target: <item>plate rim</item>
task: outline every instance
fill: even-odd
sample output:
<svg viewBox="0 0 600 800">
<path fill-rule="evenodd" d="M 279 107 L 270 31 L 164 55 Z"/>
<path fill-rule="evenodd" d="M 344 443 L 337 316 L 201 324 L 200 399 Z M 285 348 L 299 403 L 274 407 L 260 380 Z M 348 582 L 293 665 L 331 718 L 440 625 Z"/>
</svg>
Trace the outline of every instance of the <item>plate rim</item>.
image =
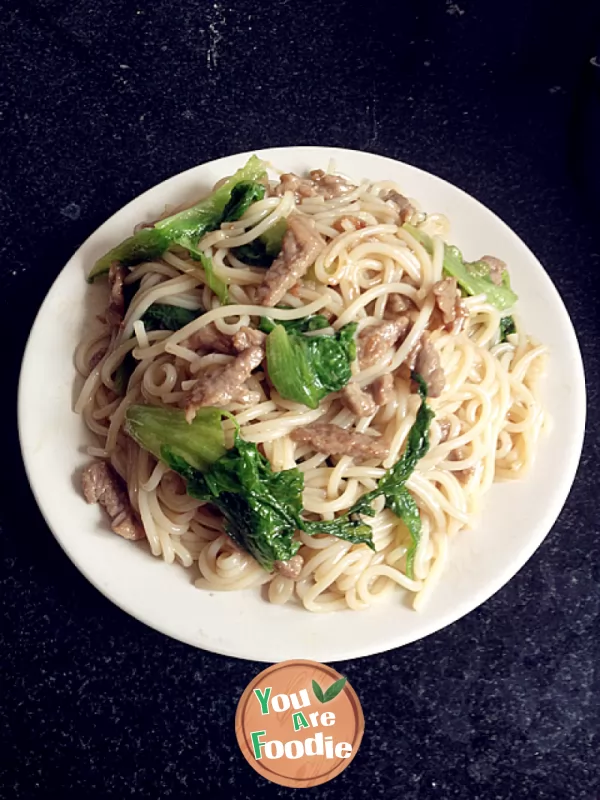
<svg viewBox="0 0 600 800">
<path fill-rule="evenodd" d="M 561 491 L 552 495 L 551 512 L 546 514 L 546 523 L 540 526 L 537 535 L 528 537 L 527 544 L 503 571 L 459 607 L 458 612 L 441 616 L 422 631 L 418 631 L 399 642 L 392 637 L 365 651 L 360 645 L 336 647 L 336 655 L 327 660 L 332 663 L 377 655 L 414 643 L 450 626 L 481 606 L 512 580 L 531 558 L 552 531 L 573 487 L 582 456 L 586 426 L 587 406 L 587 393 L 584 365 L 578 338 L 572 319 L 554 283 L 537 257 L 522 238 L 495 212 L 465 190 L 442 177 L 405 161 L 367 151 L 348 148 L 313 145 L 300 145 L 263 148 L 225 155 L 185 169 L 148 188 L 119 208 L 87 236 L 56 275 L 37 312 L 29 332 L 21 360 L 17 394 L 17 423 L 21 456 L 31 491 L 47 526 L 65 554 L 80 573 L 107 599 L 127 614 L 152 629 L 192 647 L 228 657 L 267 663 L 275 663 L 271 658 L 265 658 L 256 653 L 248 654 L 246 645 L 236 652 L 215 642 L 202 643 L 174 632 L 137 609 L 133 604 L 118 599 L 101 585 L 100 581 L 69 549 L 52 521 L 52 515 L 43 501 L 33 478 L 29 455 L 26 451 L 26 433 L 24 389 L 28 365 L 31 361 L 36 330 L 62 275 L 77 258 L 92 238 L 98 236 L 135 203 L 143 202 L 159 188 L 167 189 L 186 175 L 232 158 L 241 160 L 255 154 L 273 162 L 279 153 L 295 154 L 300 157 L 309 152 L 335 158 L 336 153 L 352 156 L 365 156 L 403 167 L 444 184 L 462 195 L 494 218 L 494 222 L 502 228 L 505 235 L 515 238 L 526 251 L 529 258 L 541 268 L 549 290 L 553 292 L 556 302 L 563 308 L 571 337 L 571 353 L 577 378 L 574 415 L 576 423 L 565 476 L 560 486 Z"/>
</svg>

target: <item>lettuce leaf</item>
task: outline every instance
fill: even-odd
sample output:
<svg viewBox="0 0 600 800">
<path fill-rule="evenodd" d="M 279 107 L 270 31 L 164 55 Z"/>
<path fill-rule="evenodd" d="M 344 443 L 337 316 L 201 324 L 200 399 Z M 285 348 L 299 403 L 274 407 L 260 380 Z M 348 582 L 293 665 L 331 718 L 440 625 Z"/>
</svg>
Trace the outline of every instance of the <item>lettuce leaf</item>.
<svg viewBox="0 0 600 800">
<path fill-rule="evenodd" d="M 256 182 L 266 177 L 265 164 L 254 154 L 244 166 L 207 197 L 192 207 L 159 221 L 151 228 L 144 228 L 111 249 L 96 262 L 88 276 L 89 283 L 100 275 L 107 273 L 112 262 L 117 262 L 127 266 L 132 266 L 141 262 L 159 257 L 174 243 L 181 239 L 189 240 L 194 246 L 207 232 L 217 229 L 223 220 L 225 211 L 231 199 L 234 188 L 239 184 L 245 182 Z"/>
<path fill-rule="evenodd" d="M 215 275 L 211 258 L 202 252 L 186 237 L 175 240 L 177 244 L 188 250 L 193 260 L 200 262 L 207 278 L 207 284 L 209 287 L 219 299 L 220 303 L 224 305 L 228 303 L 228 289 L 227 284 Z"/>
<path fill-rule="evenodd" d="M 287 327 L 282 324 L 276 324 L 268 335 L 266 342 L 267 367 L 270 381 L 281 396 L 286 399 L 302 403 L 313 409 L 317 408 L 320 402 L 327 394 L 340 390 L 348 383 L 352 376 L 350 364 L 356 357 L 356 345 L 355 341 L 356 323 L 351 323 L 343 327 L 333 335 L 315 336 L 308 336 L 301 334 L 302 326 L 295 322 Z M 324 318 L 317 317 L 306 322 L 307 329 L 316 324 L 318 330 Z"/>
<path fill-rule="evenodd" d="M 327 328 L 330 324 L 327 318 L 323 315 L 312 315 L 297 320 L 281 321 L 275 321 L 268 317 L 262 317 L 258 328 L 265 333 L 271 333 L 277 325 L 283 326 L 288 333 L 302 333 L 311 332 Z"/>
<path fill-rule="evenodd" d="M 184 410 L 163 408 L 148 405 L 134 404 L 127 409 L 125 419 L 125 428 L 128 434 L 142 447 L 162 460 L 165 447 L 173 457 L 184 460 L 194 470 L 203 472 L 226 453 L 222 423 L 222 412 L 214 408 L 202 408 L 198 410 L 193 422 L 187 423 Z"/>
<path fill-rule="evenodd" d="M 500 323 L 500 335 L 499 339 L 500 343 L 506 342 L 509 335 L 516 333 L 516 327 L 515 322 L 512 316 L 506 316 L 501 318 Z"/>
<path fill-rule="evenodd" d="M 192 310 L 163 303 L 153 303 L 141 317 L 146 331 L 163 330 L 167 330 L 176 331 L 193 321 L 204 313 L 204 309 Z"/>
<path fill-rule="evenodd" d="M 232 222 L 240 219 L 243 215 L 253 203 L 263 199 L 266 191 L 264 184 L 250 181 L 242 181 L 233 187 L 230 198 L 223 212 L 223 222 Z"/>
<path fill-rule="evenodd" d="M 465 262 L 459 249 L 452 245 L 444 244 L 443 272 L 448 276 L 456 278 L 458 284 L 467 295 L 485 294 L 489 303 L 502 311 L 513 307 L 519 298 L 510 287 L 510 278 L 507 270 L 503 270 L 502 283 L 498 285 L 494 284 L 490 277 L 490 267 L 485 261 Z M 406 222 L 403 227 L 418 241 L 422 244 L 430 255 L 433 253 L 433 242 L 430 236 Z"/>
<path fill-rule="evenodd" d="M 412 377 L 418 385 L 421 402 L 416 418 L 408 434 L 406 447 L 402 455 L 378 482 L 377 488 L 363 495 L 348 512 L 349 517 L 359 514 L 374 516 L 372 502 L 382 494 L 385 499 L 385 507 L 390 509 L 396 516 L 404 522 L 410 534 L 412 542 L 406 556 L 406 570 L 408 577 L 412 578 L 414 574 L 414 558 L 421 534 L 421 523 L 418 508 L 414 499 L 404 485 L 414 470 L 419 460 L 429 451 L 429 429 L 434 413 L 427 404 L 427 387 L 421 376 L 413 372 Z"/>
<path fill-rule="evenodd" d="M 305 476 L 297 468 L 275 472 L 255 444 L 243 440 L 236 428 L 233 448 L 224 451 L 221 421 L 223 413 L 217 409 L 200 409 L 191 425 L 186 422 L 184 412 L 177 409 L 163 409 L 151 406 L 133 405 L 126 411 L 126 430 L 140 445 L 151 452 L 184 478 L 188 494 L 200 501 L 210 503 L 219 509 L 224 517 L 226 531 L 237 544 L 251 554 L 265 570 L 272 571 L 275 561 L 287 561 L 301 548 L 295 531 L 302 530 L 310 534 L 327 533 L 354 543 L 365 543 L 374 549 L 371 527 L 359 519 L 351 520 L 346 516 L 332 521 L 316 522 L 304 520 L 302 516 L 302 494 Z"/>
<path fill-rule="evenodd" d="M 261 235 L 249 243 L 238 247 L 233 250 L 234 255 L 241 261 L 251 266 L 256 266 L 269 268 L 281 250 L 283 237 L 287 228 L 287 223 L 286 219 L 281 219 L 269 228 Z"/>
</svg>

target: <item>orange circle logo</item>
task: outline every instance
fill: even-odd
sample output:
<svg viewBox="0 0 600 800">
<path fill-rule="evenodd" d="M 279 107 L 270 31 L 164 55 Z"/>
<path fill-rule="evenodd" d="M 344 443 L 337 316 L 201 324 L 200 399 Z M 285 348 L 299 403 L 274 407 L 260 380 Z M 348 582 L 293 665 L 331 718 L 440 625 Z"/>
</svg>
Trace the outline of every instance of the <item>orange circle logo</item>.
<svg viewBox="0 0 600 800">
<path fill-rule="evenodd" d="M 342 772 L 354 757 L 361 742 L 364 730 L 364 717 L 358 697 L 345 678 L 329 666 L 306 660 L 290 660 L 269 667 L 253 679 L 242 695 L 237 708 L 235 724 L 238 743 L 246 760 L 260 775 L 277 784 L 293 788 L 312 787 L 328 782 Z"/>
</svg>

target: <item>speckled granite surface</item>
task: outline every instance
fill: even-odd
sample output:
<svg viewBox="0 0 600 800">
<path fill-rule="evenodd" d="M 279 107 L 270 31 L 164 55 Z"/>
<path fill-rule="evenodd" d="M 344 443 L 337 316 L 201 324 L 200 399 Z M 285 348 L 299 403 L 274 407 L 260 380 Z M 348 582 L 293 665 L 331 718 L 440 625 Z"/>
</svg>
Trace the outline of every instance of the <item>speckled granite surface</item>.
<svg viewBox="0 0 600 800">
<path fill-rule="evenodd" d="M 291 797 L 294 792 L 269 785 L 250 770 L 238 752 L 232 724 L 237 698 L 260 666 L 198 652 L 151 631 L 113 607 L 80 576 L 52 538 L 34 504 L 21 467 L 14 418 L 14 397 L 21 353 L 34 313 L 62 264 L 99 223 L 142 190 L 201 161 L 256 147 L 313 143 L 347 146 L 400 158 L 441 175 L 470 192 L 504 218 L 539 256 L 564 297 L 579 334 L 587 372 L 590 409 L 596 408 L 600 375 L 597 350 L 600 255 L 600 161 L 594 149 L 600 141 L 600 39 L 596 3 L 553 4 L 532 0 L 485 4 L 474 0 L 355 4 L 203 2 L 106 2 L 43 0 L 4 0 L 0 30 L 5 66 L 0 95 L 1 299 L 5 395 L 4 462 L 11 472 L 1 485 L 2 609 L 0 796 L 4 798 L 142 797 L 146 798 Z M 592 410 L 580 472 L 560 520 L 536 555 L 515 579 L 483 607 L 445 631 L 399 651 L 340 665 L 362 699 L 366 720 L 365 740 L 353 764 L 336 781 L 307 794 L 324 798 L 346 797 L 593 800 L 600 798 L 600 573 L 599 428 Z"/>
</svg>

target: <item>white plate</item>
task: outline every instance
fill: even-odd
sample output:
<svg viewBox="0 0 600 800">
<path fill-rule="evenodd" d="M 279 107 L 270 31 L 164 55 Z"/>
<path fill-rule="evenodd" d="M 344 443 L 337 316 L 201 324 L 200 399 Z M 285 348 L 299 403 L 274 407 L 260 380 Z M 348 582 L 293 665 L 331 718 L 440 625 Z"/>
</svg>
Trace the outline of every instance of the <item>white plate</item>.
<svg viewBox="0 0 600 800">
<path fill-rule="evenodd" d="M 269 662 L 301 657 L 326 662 L 370 655 L 415 641 L 449 624 L 479 606 L 508 581 L 532 555 L 554 523 L 568 495 L 581 453 L 585 413 L 585 390 L 582 363 L 574 331 L 558 293 L 536 258 L 505 224 L 473 198 L 448 183 L 411 166 L 371 154 L 338 149 L 303 147 L 264 150 L 258 154 L 283 170 L 301 172 L 310 168 L 325 168 L 333 157 L 338 170 L 356 179 L 394 179 L 427 210 L 445 213 L 451 221 L 452 239 L 471 259 L 489 251 L 509 263 L 512 281 L 520 299 L 520 313 L 529 332 L 550 346 L 551 358 L 543 395 L 554 424 L 550 434 L 541 442 L 533 474 L 523 482 L 495 485 L 487 497 L 484 512 L 475 530 L 463 532 L 452 542 L 450 562 L 423 613 L 413 612 L 396 593 L 391 601 L 364 611 L 316 615 L 291 605 L 281 607 L 268 604 L 257 590 L 232 593 L 211 593 L 195 589 L 188 571 L 153 558 L 143 545 L 135 545 L 111 534 L 98 507 L 85 504 L 74 474 L 88 460 L 83 447 L 91 441 L 82 421 L 72 410 L 74 378 L 73 354 L 91 307 L 91 297 L 105 295 L 106 287 L 88 286 L 83 278 L 98 256 L 129 234 L 136 222 L 158 216 L 166 203 L 177 205 L 241 166 L 250 154 L 226 157 L 175 176 L 132 201 L 97 230 L 73 256 L 58 277 L 39 311 L 25 352 L 19 390 L 19 428 L 24 462 L 37 502 L 57 540 L 81 572 L 114 603 L 149 626 L 196 647 L 231 656 Z"/>
</svg>

